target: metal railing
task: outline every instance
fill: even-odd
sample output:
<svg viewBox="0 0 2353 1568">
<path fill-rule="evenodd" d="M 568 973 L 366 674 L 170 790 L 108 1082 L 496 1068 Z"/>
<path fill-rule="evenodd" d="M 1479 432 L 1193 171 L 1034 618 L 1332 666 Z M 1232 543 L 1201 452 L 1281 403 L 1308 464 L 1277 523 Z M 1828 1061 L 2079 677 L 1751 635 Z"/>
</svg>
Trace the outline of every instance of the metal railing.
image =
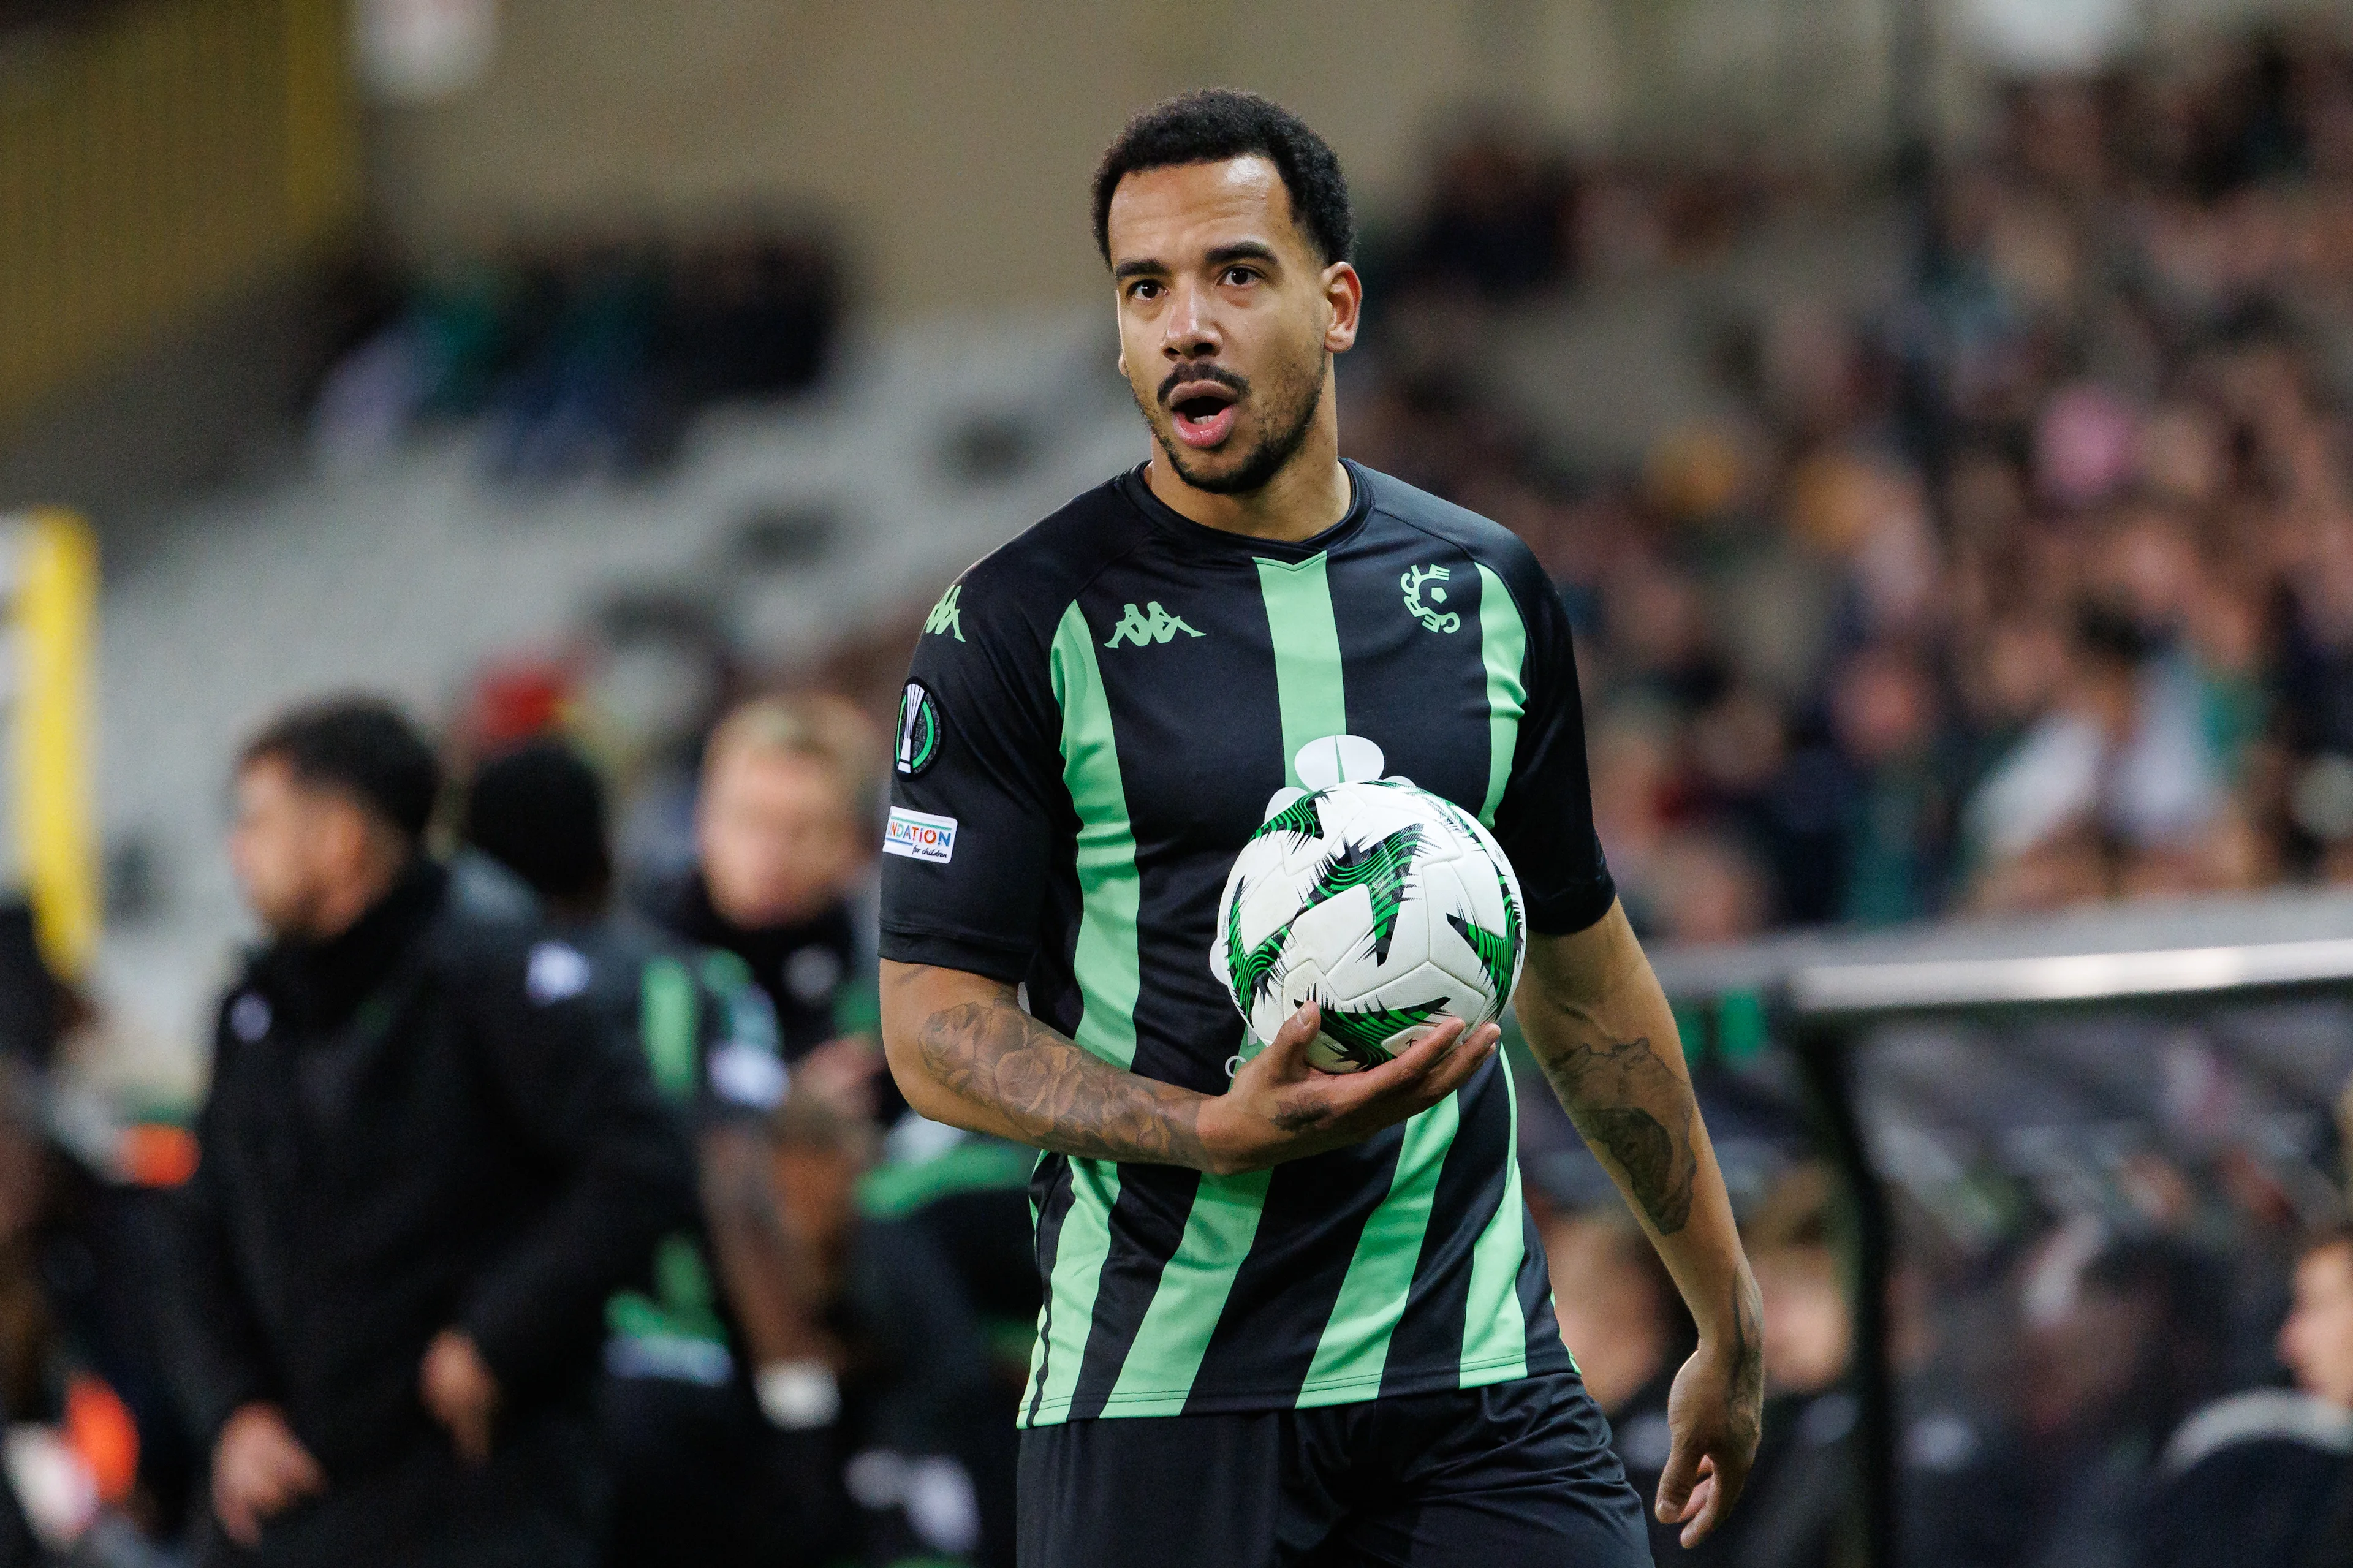
<svg viewBox="0 0 2353 1568">
<path fill-rule="evenodd" d="M 1889 1283 L 1895 1262 L 1889 1181 L 1873 1162 L 1871 1133 L 1857 1100 L 1856 1071 L 1875 1026 L 1895 1019 L 2014 1021 L 2024 1016 L 2110 1009 L 2165 1009 L 2271 995 L 2353 992 L 2353 893 L 2327 892 L 2198 901 L 2080 916 L 1948 925 L 1852 938 L 1804 936 L 1727 948 L 1661 952 L 1656 965 L 1692 1047 L 1725 1059 L 1755 1052 L 1770 1041 L 1788 1051 L 1808 1097 L 1821 1149 L 1838 1170 L 1851 1202 L 1857 1482 L 1862 1561 L 1874 1568 L 1895 1568 L 1901 1559 L 1898 1392 L 1890 1343 Z"/>
</svg>

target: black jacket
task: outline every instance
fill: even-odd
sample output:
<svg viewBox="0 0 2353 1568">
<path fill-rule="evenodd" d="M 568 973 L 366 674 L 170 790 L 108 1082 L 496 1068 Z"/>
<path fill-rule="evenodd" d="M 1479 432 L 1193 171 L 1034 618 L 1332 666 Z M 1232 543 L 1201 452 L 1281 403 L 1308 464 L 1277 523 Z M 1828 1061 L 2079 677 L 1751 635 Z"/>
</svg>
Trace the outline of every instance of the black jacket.
<svg viewBox="0 0 2353 1568">
<path fill-rule="evenodd" d="M 358 1477 L 445 1439 L 420 1405 L 417 1368 L 429 1339 L 446 1326 L 468 1331 L 499 1379 L 505 1423 L 578 1399 L 594 1373 L 605 1297 L 640 1270 L 657 1237 L 694 1213 L 692 1158 L 680 1123 L 657 1097 L 638 1047 L 586 1006 L 587 961 L 533 923 L 493 919 L 450 900 L 446 873 L 422 861 L 349 931 L 323 945 L 280 943 L 258 955 L 221 1006 L 212 1088 L 200 1121 L 201 1167 L 187 1189 L 190 1285 L 180 1338 L 185 1394 L 206 1441 L 240 1403 L 273 1399 L 332 1478 Z"/>
</svg>

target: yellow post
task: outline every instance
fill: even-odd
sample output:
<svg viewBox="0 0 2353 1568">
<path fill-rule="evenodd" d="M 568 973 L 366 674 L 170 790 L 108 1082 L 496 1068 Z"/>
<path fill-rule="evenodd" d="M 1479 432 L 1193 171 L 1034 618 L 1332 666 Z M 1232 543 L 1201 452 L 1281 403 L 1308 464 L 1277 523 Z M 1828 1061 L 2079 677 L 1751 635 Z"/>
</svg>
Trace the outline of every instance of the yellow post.
<svg viewBox="0 0 2353 1568">
<path fill-rule="evenodd" d="M 35 513 L 17 526 L 10 578 L 16 683 L 13 765 L 21 865 L 43 955 L 57 973 L 69 978 L 80 974 L 98 935 L 101 910 L 92 820 L 90 764 L 90 668 L 98 584 L 98 558 L 94 538 L 83 521 L 61 510 Z"/>
</svg>

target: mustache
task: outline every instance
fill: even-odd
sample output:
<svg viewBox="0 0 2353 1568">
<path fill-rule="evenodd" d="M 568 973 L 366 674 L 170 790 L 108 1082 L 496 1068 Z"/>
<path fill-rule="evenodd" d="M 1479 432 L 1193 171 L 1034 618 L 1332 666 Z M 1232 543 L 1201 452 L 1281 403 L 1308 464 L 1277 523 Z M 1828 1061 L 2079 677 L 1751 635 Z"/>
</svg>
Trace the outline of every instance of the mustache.
<svg viewBox="0 0 2353 1568">
<path fill-rule="evenodd" d="M 1164 379 L 1157 391 L 1157 401 L 1166 407 L 1177 385 L 1190 383 L 1209 382 L 1224 386 L 1235 393 L 1238 398 L 1247 393 L 1249 386 L 1248 379 L 1213 363 L 1177 366 Z"/>
</svg>

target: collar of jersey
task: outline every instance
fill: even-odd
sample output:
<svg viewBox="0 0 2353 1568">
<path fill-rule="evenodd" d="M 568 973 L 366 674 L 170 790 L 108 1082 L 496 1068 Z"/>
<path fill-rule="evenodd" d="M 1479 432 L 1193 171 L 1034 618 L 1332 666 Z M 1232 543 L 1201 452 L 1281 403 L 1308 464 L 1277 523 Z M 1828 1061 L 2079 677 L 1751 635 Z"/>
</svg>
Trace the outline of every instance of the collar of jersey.
<svg viewBox="0 0 2353 1568">
<path fill-rule="evenodd" d="M 1288 542 L 1232 533 L 1201 524 L 1175 510 L 1152 493 L 1145 476 L 1146 464 L 1140 464 L 1119 479 L 1117 488 L 1160 531 L 1190 554 L 1239 561 L 1264 558 L 1293 563 L 1307 561 L 1341 544 L 1361 528 L 1372 507 L 1371 488 L 1355 462 L 1342 459 L 1351 483 L 1351 505 L 1342 520 L 1303 541 Z"/>
</svg>

